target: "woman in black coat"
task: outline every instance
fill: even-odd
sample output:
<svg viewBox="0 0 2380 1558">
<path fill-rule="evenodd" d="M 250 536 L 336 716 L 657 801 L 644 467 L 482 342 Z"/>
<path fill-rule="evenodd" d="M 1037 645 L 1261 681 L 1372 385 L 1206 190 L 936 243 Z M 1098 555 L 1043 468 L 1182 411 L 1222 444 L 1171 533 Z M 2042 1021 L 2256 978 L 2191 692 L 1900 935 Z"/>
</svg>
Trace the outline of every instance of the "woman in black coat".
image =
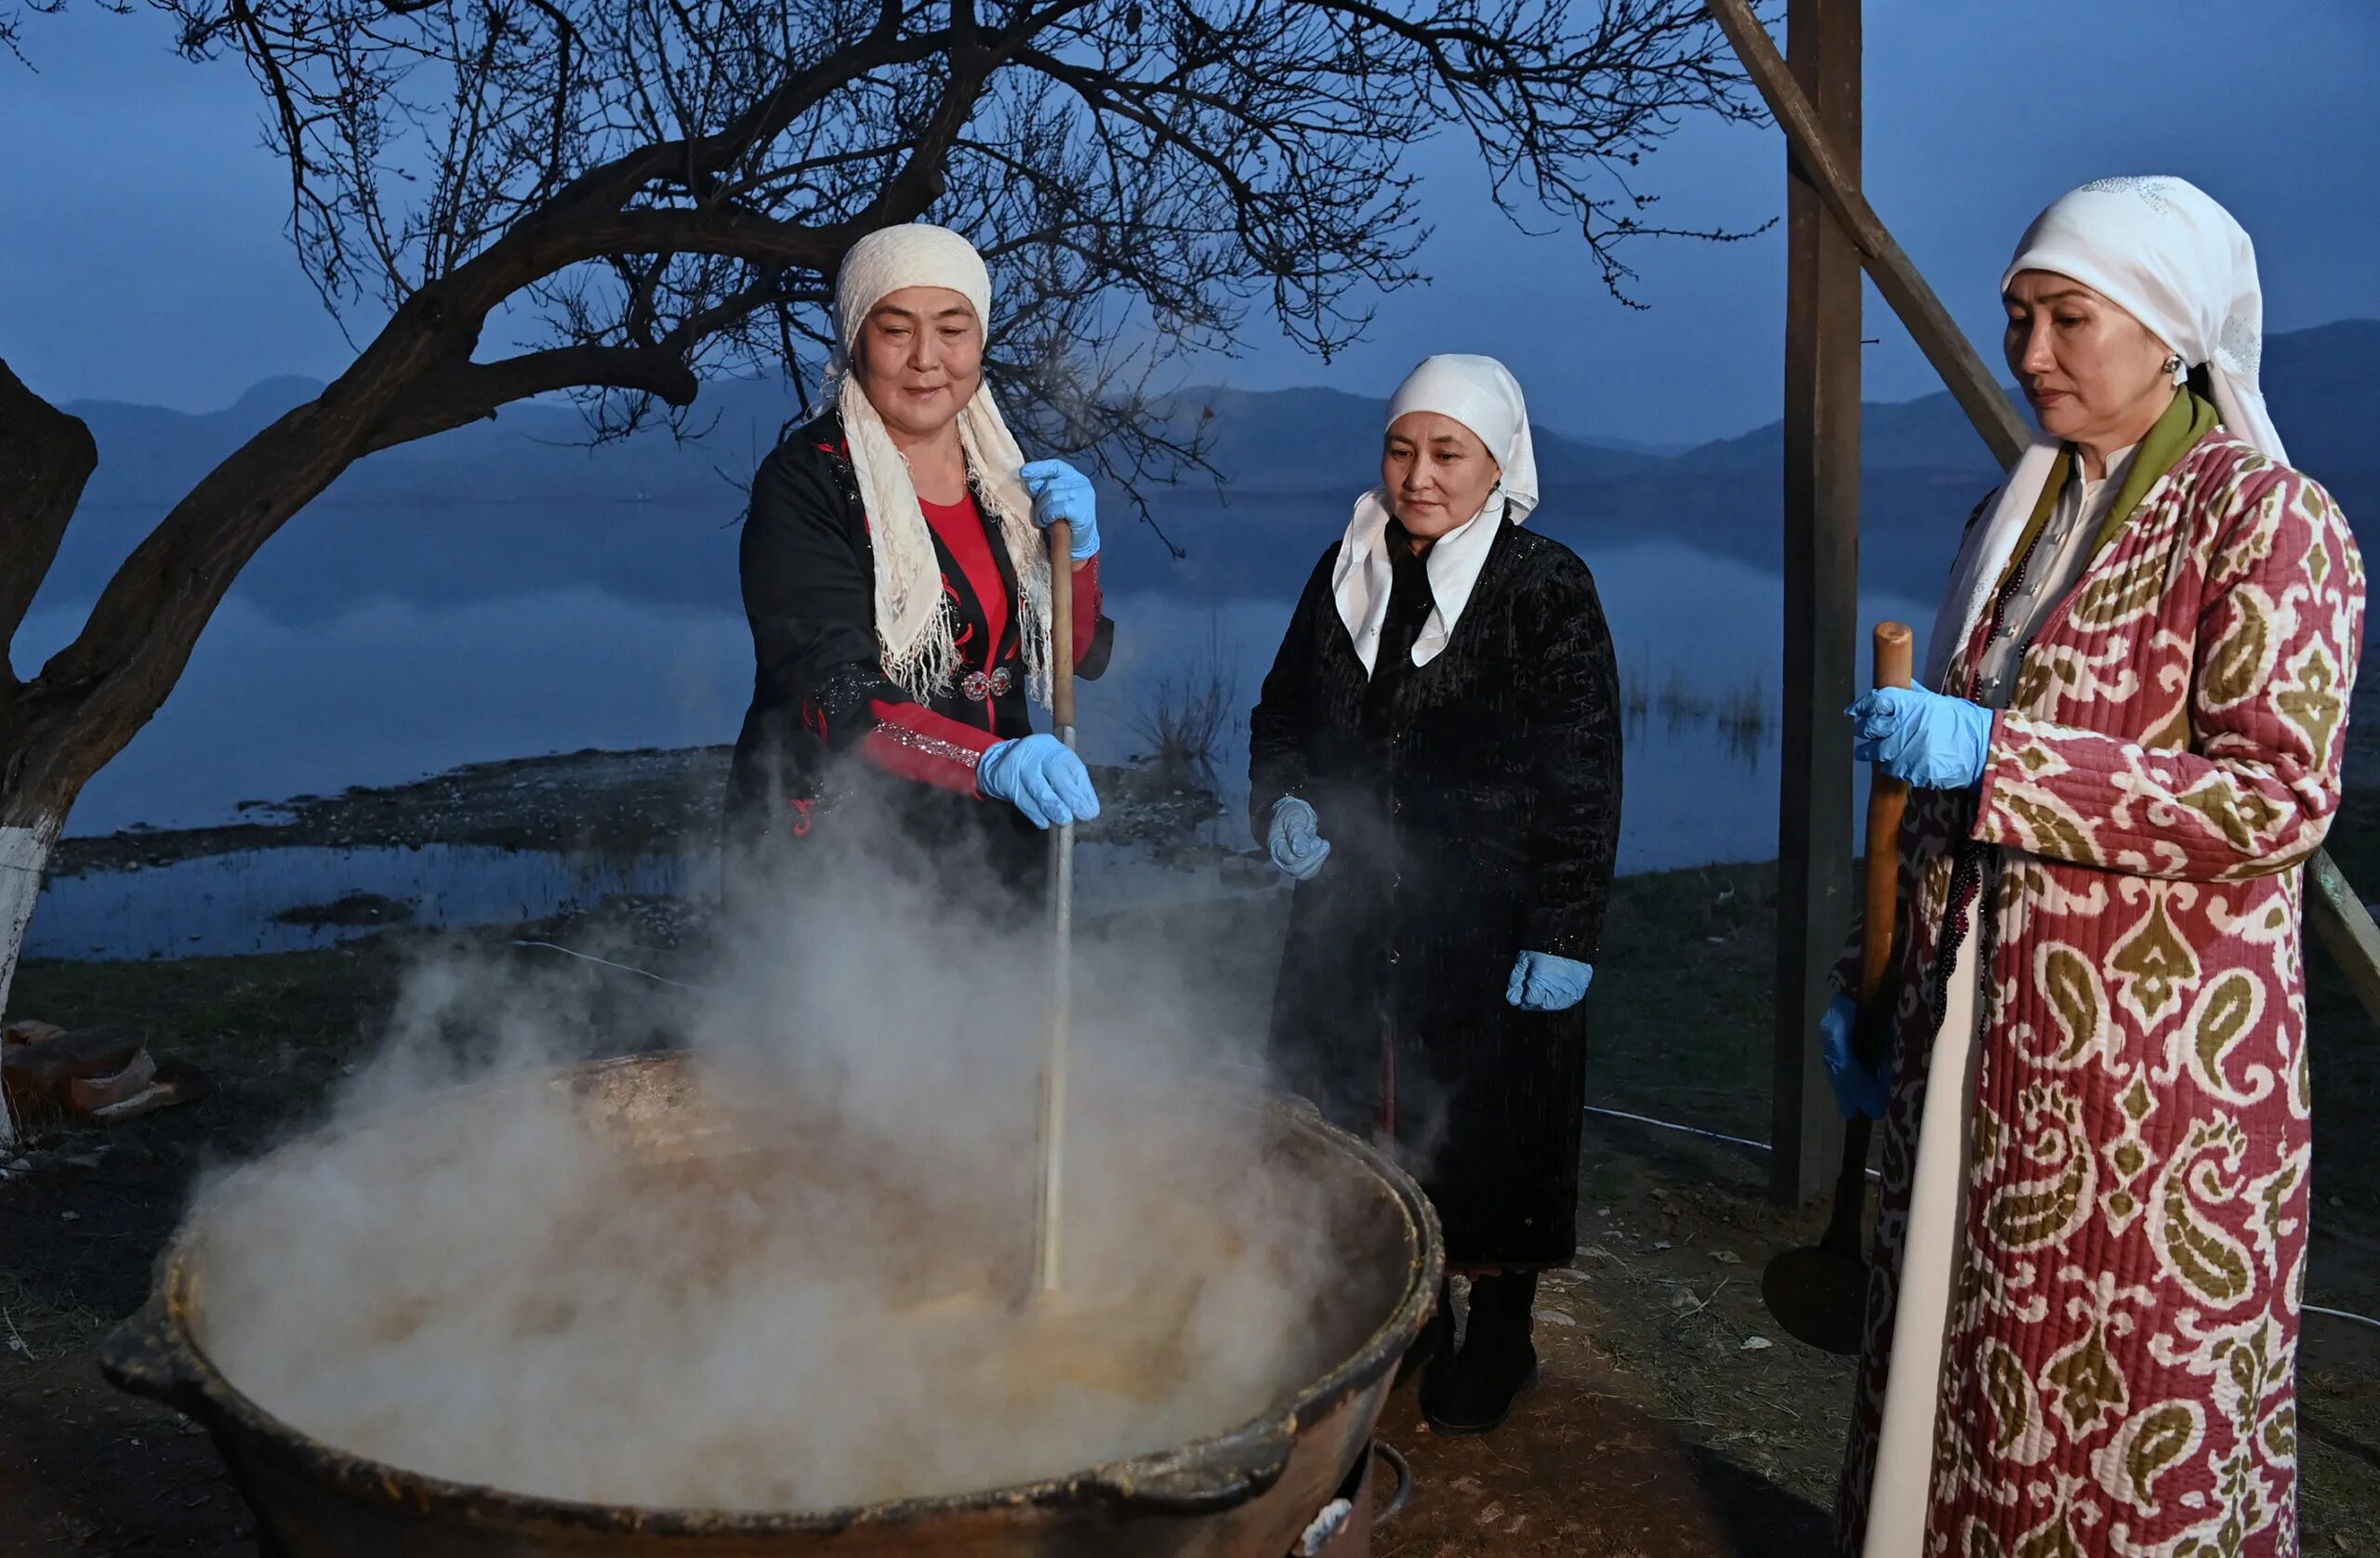
<svg viewBox="0 0 2380 1558">
<path fill-rule="evenodd" d="M 1568 548 L 1522 527 L 1538 495 L 1525 403 L 1512 376 L 1490 358 L 1429 358 L 1392 399 L 1380 486 L 1362 498 L 1346 535 L 1314 570 L 1251 719 L 1251 814 L 1277 865 L 1298 879 L 1270 1037 L 1276 1078 L 1350 1129 L 1389 1136 L 1420 1175 L 1444 1221 L 1449 1268 L 1473 1275 L 1468 1335 L 1458 1356 L 1448 1296 L 1422 1343 L 1435 1348 L 1422 1380 L 1422 1408 L 1441 1432 L 1483 1432 L 1500 1424 L 1536 1370 L 1529 1319 L 1538 1272 L 1573 1258 L 1584 1067 L 1582 1012 L 1613 875 L 1620 804 L 1620 732 L 1615 657 L 1590 571 Z"/>
<path fill-rule="evenodd" d="M 755 690 L 730 770 L 730 833 L 766 861 L 787 858 L 769 845 L 842 846 L 874 867 L 905 867 L 965 900 L 983 883 L 1025 895 L 1041 879 L 1043 829 L 1097 814 L 1097 799 L 1084 765 L 1053 736 L 1032 733 L 1027 694 L 1048 696 L 1052 588 L 1071 590 L 1078 674 L 1094 675 L 1104 655 L 1093 496 L 1089 481 L 1060 461 L 1025 462 L 984 381 L 983 361 L 991 283 L 977 251 L 948 229 L 918 224 L 879 230 L 855 244 L 838 276 L 835 405 L 774 450 L 756 474 L 739 559 L 756 658 Z M 1060 518 L 1073 527 L 1069 576 L 1056 582 L 1040 530 Z"/>
</svg>

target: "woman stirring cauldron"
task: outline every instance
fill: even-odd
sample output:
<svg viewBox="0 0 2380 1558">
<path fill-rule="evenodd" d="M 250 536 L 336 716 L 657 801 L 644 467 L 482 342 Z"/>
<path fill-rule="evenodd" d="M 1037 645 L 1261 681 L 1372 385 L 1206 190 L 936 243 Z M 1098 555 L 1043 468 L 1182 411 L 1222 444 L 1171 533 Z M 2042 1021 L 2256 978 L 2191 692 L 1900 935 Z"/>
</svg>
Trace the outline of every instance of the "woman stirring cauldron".
<svg viewBox="0 0 2380 1558">
<path fill-rule="evenodd" d="M 912 224 L 876 231 L 854 244 L 837 277 L 837 352 L 827 383 L 834 406 L 789 437 L 759 468 L 740 548 L 743 592 L 757 655 L 755 692 L 735 748 L 728 792 L 732 831 L 748 842 L 851 831 L 853 816 L 894 836 L 868 839 L 872 858 L 923 856 L 942 875 L 977 866 L 1019 893 L 1038 884 L 1046 859 L 1039 830 L 1098 815 L 1098 799 L 1084 764 L 1053 736 L 1031 732 L 1026 696 L 1048 701 L 1052 571 L 1040 531 L 1060 519 L 1072 524 L 1073 654 L 1082 676 L 1096 675 L 1104 658 L 1092 485 L 1063 461 L 1025 462 L 984 379 L 991 283 L 982 257 L 955 231 Z"/>
<path fill-rule="evenodd" d="M 1472 1274 L 1467 1333 L 1459 1353 L 1449 1294 L 1423 1336 L 1422 1409 L 1441 1433 L 1488 1432 L 1501 1423 L 1537 1371 L 1530 1320 L 1538 1272 L 1572 1259 L 1584 1080 L 1582 1013 L 1613 875 L 1622 779 L 1615 654 L 1588 568 L 1568 548 L 1522 527 L 1539 500 L 1532 444 L 1521 388 L 1494 359 L 1450 354 L 1424 360 L 1392 398 L 1378 484 L 1360 499 L 1345 535 L 1313 572 L 1251 719 L 1251 816 L 1279 868 L 1298 880 L 1270 1037 L 1276 1078 L 1357 1132 L 1385 1131 L 1409 1156 L 1443 1219 L 1448 1267 Z"/>
<path fill-rule="evenodd" d="M 2345 723 L 2362 632 L 2363 568 L 2343 516 L 2323 489 L 2289 466 L 2259 387 L 2262 303 L 2252 244 L 2220 205 L 2178 178 L 2127 178 L 2089 183 L 2055 202 L 2028 231 L 2003 277 L 2007 358 L 2043 433 L 1970 525 L 1929 651 L 1929 687 L 1876 692 L 1853 706 L 1860 756 L 1915 786 L 1901 841 L 1903 920 L 1888 1077 L 1851 1058 L 1847 999 L 1828 1015 L 1828 1060 L 1844 1105 L 1884 1119 L 1883 1196 L 1858 1403 L 1840 1504 L 1844 1549 L 1877 1558 L 1929 1553 L 2296 1554 L 2294 1361 L 2307 1231 L 2310 1106 L 2301 944 L 2302 870 L 2338 806 Z"/>
</svg>

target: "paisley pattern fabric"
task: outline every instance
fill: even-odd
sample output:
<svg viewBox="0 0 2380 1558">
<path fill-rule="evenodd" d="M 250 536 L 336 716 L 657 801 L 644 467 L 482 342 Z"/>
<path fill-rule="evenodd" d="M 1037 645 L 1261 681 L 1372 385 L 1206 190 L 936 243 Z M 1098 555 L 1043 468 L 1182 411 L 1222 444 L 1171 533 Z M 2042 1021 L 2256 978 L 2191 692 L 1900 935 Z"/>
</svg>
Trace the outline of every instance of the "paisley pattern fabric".
<svg viewBox="0 0 2380 1558">
<path fill-rule="evenodd" d="M 1896 1086 L 1884 1126 L 1884 1195 L 1855 1417 L 1838 1512 L 1844 1550 L 1861 1551 L 1906 1241 L 1914 1218 L 1959 1219 L 1935 1422 L 1925 1554 L 1974 1558 L 2202 1558 L 2296 1554 L 2294 1366 L 2308 1209 L 2309 1107 L 2301 944 L 2302 862 L 2320 846 L 2338 798 L 2343 731 L 2362 630 L 2363 566 L 2345 521 L 2322 488 L 2218 428 L 2200 440 L 2150 491 L 2024 654 L 2015 701 L 1998 720 L 1979 792 L 1916 791 L 1903 834 Z M 1983 958 L 1963 1206 L 1912 1206 L 1911 1172 L 1948 971 L 1970 935 Z M 1993 622 L 1989 612 L 1954 653 L 1944 691 L 1969 692 Z"/>
</svg>

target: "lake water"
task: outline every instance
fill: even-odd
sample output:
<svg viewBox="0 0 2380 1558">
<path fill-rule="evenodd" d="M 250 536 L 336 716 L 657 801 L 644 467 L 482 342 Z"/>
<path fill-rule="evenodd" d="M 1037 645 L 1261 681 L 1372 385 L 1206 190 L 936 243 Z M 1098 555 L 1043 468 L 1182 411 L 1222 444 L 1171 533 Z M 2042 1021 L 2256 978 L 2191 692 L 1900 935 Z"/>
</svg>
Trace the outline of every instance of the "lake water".
<svg viewBox="0 0 2380 1558">
<path fill-rule="evenodd" d="M 666 856 L 622 860 L 478 847 L 431 845 L 419 848 L 338 849 L 310 847 L 243 851 L 136 870 L 103 870 L 50 878 L 28 934 L 27 955 L 69 957 L 217 956 L 316 949 L 378 928 L 373 925 L 293 922 L 277 918 L 288 910 L 360 893 L 411 905 L 411 920 L 450 926 L 525 921 L 589 906 L 611 895 L 674 893 L 702 885 L 683 861 Z"/>
<path fill-rule="evenodd" d="M 390 593 L 287 607 L 288 588 L 244 580 L 201 640 L 179 686 L 155 719 L 85 791 L 70 831 L 199 825 L 233 820 L 238 803 L 412 780 L 466 762 L 593 747 L 669 746 L 731 741 L 750 690 L 750 642 L 735 600 L 731 543 L 707 525 L 716 586 L 633 594 L 617 576 L 492 595 L 483 575 L 458 602 Z M 1763 567 L 1668 543 L 1598 544 L 1591 533 L 1563 535 L 1593 566 L 1634 705 L 1627 736 L 1622 871 L 1772 857 L 1776 851 L 1780 580 Z M 315 944 L 348 931 L 272 925 L 278 910 L 360 891 L 417 901 L 421 918 L 460 924 L 543 914 L 615 891 L 672 891 L 686 884 L 681 862 L 594 863 L 497 851 L 286 851 L 54 882 L 33 921 L 28 949 L 39 956 L 148 955 Z M 1145 745 L 1134 726 L 1161 682 L 1223 679 L 1235 712 L 1218 763 L 1235 804 L 1244 791 L 1247 714 L 1285 627 L 1295 591 L 1340 521 L 1309 504 L 1287 521 L 1262 518 L 1277 592 L 1253 589 L 1246 554 L 1217 567 L 1213 534 L 1179 570 L 1136 556 L 1112 570 L 1117 656 L 1105 679 L 1080 686 L 1080 740 L 1094 760 L 1122 761 Z M 80 626 L 82 603 L 41 603 L 19 638 L 17 664 L 28 673 Z M 1931 603 L 1880 590 L 1862 600 L 1863 617 L 1927 621 Z M 1145 535 L 1117 525 L 1128 543 L 1152 552 Z"/>
</svg>

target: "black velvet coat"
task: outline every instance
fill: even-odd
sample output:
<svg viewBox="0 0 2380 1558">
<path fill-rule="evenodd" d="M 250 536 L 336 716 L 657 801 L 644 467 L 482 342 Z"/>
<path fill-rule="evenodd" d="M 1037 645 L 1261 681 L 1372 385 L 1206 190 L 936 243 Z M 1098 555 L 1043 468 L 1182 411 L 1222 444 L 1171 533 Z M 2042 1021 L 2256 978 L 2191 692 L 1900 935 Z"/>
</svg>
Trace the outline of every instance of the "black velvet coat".
<svg viewBox="0 0 2380 1558">
<path fill-rule="evenodd" d="M 1620 714 L 1615 655 L 1590 570 L 1564 545 L 1510 522 L 1503 524 L 1447 647 L 1426 666 L 1403 667 L 1366 716 L 1368 678 L 1340 617 L 1330 585 L 1339 548 L 1327 552 L 1310 578 L 1251 719 L 1251 815 L 1261 839 L 1280 796 L 1307 799 L 1332 851 L 1316 878 L 1297 886 L 1270 1036 L 1276 1076 L 1350 1129 L 1390 1132 L 1439 1208 L 1452 1264 L 1527 1269 L 1567 1264 L 1574 1253 L 1587 1002 L 1558 1014 L 1520 1011 L 1505 1000 L 1510 972 L 1524 949 L 1594 962 L 1613 876 L 1621 790 Z"/>
</svg>

